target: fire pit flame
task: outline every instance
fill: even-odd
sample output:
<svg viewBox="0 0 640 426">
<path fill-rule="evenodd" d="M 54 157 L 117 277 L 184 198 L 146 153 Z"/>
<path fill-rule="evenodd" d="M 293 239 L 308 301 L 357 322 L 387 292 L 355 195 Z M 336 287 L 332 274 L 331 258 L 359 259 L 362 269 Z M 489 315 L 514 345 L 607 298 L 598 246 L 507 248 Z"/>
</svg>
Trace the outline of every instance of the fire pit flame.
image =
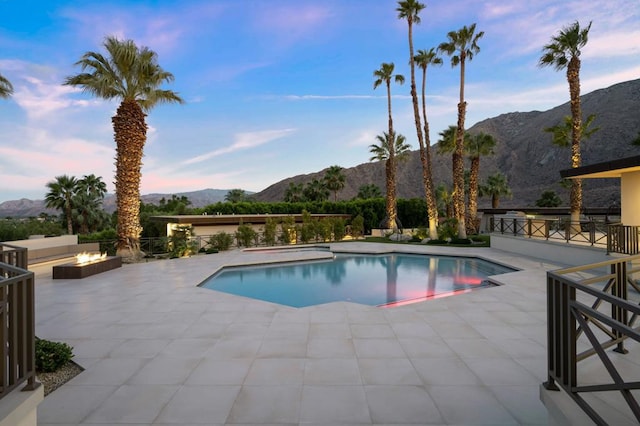
<svg viewBox="0 0 640 426">
<path fill-rule="evenodd" d="M 102 254 L 94 254 L 88 253 L 84 252 L 86 253 L 80 253 L 76 255 L 76 263 L 80 265 L 85 264 L 96 262 L 103 260 L 106 258 L 107 254 L 106 252 Z"/>
</svg>

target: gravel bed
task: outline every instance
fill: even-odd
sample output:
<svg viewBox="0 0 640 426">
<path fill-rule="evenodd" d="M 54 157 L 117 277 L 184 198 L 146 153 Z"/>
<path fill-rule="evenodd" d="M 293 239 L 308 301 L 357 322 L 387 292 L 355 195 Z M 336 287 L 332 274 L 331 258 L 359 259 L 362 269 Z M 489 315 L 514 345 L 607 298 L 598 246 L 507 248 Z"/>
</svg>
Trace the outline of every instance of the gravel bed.
<svg viewBox="0 0 640 426">
<path fill-rule="evenodd" d="M 46 396 L 85 370 L 73 361 L 70 361 L 64 366 L 54 372 L 48 373 L 37 373 L 37 379 L 41 382 L 44 387 L 44 395 Z"/>
</svg>

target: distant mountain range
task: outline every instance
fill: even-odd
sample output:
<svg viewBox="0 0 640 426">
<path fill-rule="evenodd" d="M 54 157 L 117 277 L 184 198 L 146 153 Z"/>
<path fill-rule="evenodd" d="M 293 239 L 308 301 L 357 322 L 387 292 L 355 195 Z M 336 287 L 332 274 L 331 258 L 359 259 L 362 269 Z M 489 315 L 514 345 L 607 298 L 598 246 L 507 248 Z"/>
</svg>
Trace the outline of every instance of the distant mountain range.
<svg viewBox="0 0 640 426">
<path fill-rule="evenodd" d="M 481 180 L 498 171 L 506 175 L 513 194 L 512 199 L 501 199 L 500 207 L 533 207 L 543 191 L 550 189 L 556 191 L 563 200 L 565 205 L 569 204 L 569 191 L 560 185 L 560 170 L 570 168 L 570 150 L 552 145 L 551 135 L 542 129 L 558 125 L 570 112 L 570 106 L 568 102 L 547 111 L 517 112 L 504 114 L 477 123 L 467 130 L 472 134 L 483 132 L 494 136 L 497 142 L 494 155 L 481 158 L 480 171 Z M 633 80 L 595 91 L 581 97 L 583 118 L 595 113 L 594 126 L 600 129 L 589 138 L 582 141 L 582 164 L 586 165 L 640 154 L 640 147 L 630 144 L 640 133 L 640 80 Z M 350 199 L 355 197 L 361 184 L 375 184 L 384 192 L 385 184 L 384 164 L 380 162 L 363 164 L 343 170 L 346 178 L 345 188 L 338 193 L 338 199 Z M 399 198 L 424 197 L 419 154 L 417 150 L 412 152 L 408 160 L 400 164 L 398 169 L 397 192 Z M 619 179 L 590 179 L 584 181 L 584 207 L 607 207 L 619 201 Z M 282 200 L 289 183 L 305 183 L 323 176 L 326 169 L 316 173 L 295 176 L 276 183 L 253 196 L 260 201 L 273 201 Z M 451 154 L 437 155 L 436 141 L 432 141 L 434 183 L 451 185 Z M 480 207 L 490 207 L 490 200 L 480 198 Z"/>
<path fill-rule="evenodd" d="M 229 190 L 225 189 L 205 189 L 202 190 L 172 194 L 159 194 L 157 193 L 142 195 L 141 200 L 145 203 L 149 203 L 158 204 L 162 198 L 169 199 L 174 195 L 178 197 L 185 196 L 191 201 L 193 207 L 203 207 L 207 205 L 223 201 Z M 54 215 L 61 213 L 54 209 L 47 209 L 43 200 L 19 199 L 21 200 L 7 201 L 0 204 L 0 217 L 35 217 L 43 212 Z M 103 207 L 107 212 L 111 213 L 116 210 L 116 200 L 114 194 L 107 194 L 103 202 Z M 252 194 L 248 190 L 247 194 Z"/>
<path fill-rule="evenodd" d="M 480 132 L 488 133 L 496 139 L 495 155 L 481 158 L 481 180 L 498 171 L 506 175 L 513 194 L 512 199 L 501 199 L 501 207 L 532 207 L 543 191 L 550 189 L 557 191 L 567 206 L 569 199 L 568 190 L 561 186 L 559 171 L 570 167 L 570 150 L 551 145 L 551 135 L 542 129 L 557 125 L 570 113 L 569 102 L 546 111 L 518 112 L 508 113 L 476 123 L 467 130 L 473 134 Z M 593 125 L 601 129 L 582 142 L 582 164 L 586 165 L 640 154 L 640 147 L 630 144 L 640 133 L 640 79 L 617 84 L 608 88 L 596 90 L 581 97 L 583 116 L 597 115 Z M 384 163 L 374 162 L 343 169 L 346 179 L 345 186 L 338 194 L 338 199 L 343 200 L 355 197 L 361 185 L 375 184 L 383 191 L 385 187 Z M 615 179 L 591 179 L 583 181 L 584 207 L 607 207 L 619 201 L 619 181 Z M 400 198 L 424 197 L 421 175 L 421 166 L 418 151 L 413 151 L 406 162 L 399 164 L 397 193 Z M 22 199 L 0 203 L 0 217 L 23 217 L 36 216 L 44 211 L 56 215 L 56 210 L 45 210 L 43 200 Z M 275 183 L 253 196 L 257 201 L 282 201 L 289 183 L 305 183 L 324 176 L 326 169 L 314 173 L 294 176 Z M 434 183 L 451 185 L 451 154 L 437 155 L 436 141 L 432 141 Z M 206 189 L 198 191 L 179 193 L 174 195 L 188 197 L 196 208 L 224 200 L 227 190 Z M 157 204 L 161 198 L 171 198 L 171 194 L 148 194 L 141 197 L 144 202 Z M 105 209 L 110 212 L 115 211 L 115 197 L 109 194 L 104 203 Z M 480 199 L 480 207 L 489 207 L 489 199 Z"/>
</svg>

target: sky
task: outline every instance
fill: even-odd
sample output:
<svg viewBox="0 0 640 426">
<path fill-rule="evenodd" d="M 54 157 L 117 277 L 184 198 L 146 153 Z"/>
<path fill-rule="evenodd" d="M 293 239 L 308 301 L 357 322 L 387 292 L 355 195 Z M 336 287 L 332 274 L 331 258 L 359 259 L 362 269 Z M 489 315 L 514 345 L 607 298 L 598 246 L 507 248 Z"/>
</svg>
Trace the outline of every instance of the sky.
<svg viewBox="0 0 640 426">
<path fill-rule="evenodd" d="M 147 118 L 148 138 L 144 150 L 141 193 L 177 193 L 208 188 L 259 191 L 287 177 L 317 172 L 331 166 L 352 167 L 370 160 L 369 146 L 387 127 L 387 100 L 385 87 L 373 88 L 373 72 L 389 61 L 408 83 L 391 86 L 394 129 L 405 136 L 414 149 L 418 149 L 410 93 L 408 30 L 406 20 L 398 20 L 395 0 L 101 0 L 0 0 L 0 73 L 14 84 L 12 99 L 0 101 L 0 202 L 24 198 L 42 199 L 47 192 L 46 183 L 65 173 L 79 178 L 92 173 L 101 176 L 113 193 L 115 146 L 111 121 L 119 102 L 94 98 L 77 88 L 61 85 L 65 78 L 81 71 L 75 64 L 86 51 L 104 52 L 103 43 L 106 36 L 130 39 L 157 52 L 160 65 L 175 76 L 174 82 L 163 87 L 178 92 L 186 104 L 161 104 L 150 111 Z M 640 0 L 492 0 L 428 0 L 413 31 L 414 49 L 430 49 L 447 40 L 447 33 L 473 23 L 486 34 L 479 40 L 480 51 L 466 67 L 467 128 L 478 122 L 507 112 L 551 109 L 570 100 L 565 72 L 537 66 L 543 48 L 562 28 L 578 20 L 583 27 L 592 21 L 588 44 L 582 49 L 582 94 L 640 77 Z M 433 145 L 440 132 L 456 122 L 460 72 L 445 55 L 443 67 L 429 67 L 427 78 L 427 109 Z M 423 76 L 416 74 L 418 89 Z"/>
</svg>

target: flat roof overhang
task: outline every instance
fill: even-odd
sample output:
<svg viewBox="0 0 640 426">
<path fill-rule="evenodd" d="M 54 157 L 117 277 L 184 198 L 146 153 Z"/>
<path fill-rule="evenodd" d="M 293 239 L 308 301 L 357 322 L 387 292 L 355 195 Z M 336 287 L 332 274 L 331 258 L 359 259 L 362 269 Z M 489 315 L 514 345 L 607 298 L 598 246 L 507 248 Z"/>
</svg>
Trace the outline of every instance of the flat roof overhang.
<svg viewBox="0 0 640 426">
<path fill-rule="evenodd" d="M 253 214 L 251 215 L 177 215 L 155 216 L 149 217 L 152 221 L 164 223 L 190 224 L 198 226 L 217 225 L 237 225 L 241 223 L 250 224 L 262 224 L 266 223 L 267 218 L 283 218 L 291 216 L 297 221 L 301 221 L 302 214 Z M 347 219 L 352 216 L 349 214 L 311 214 L 311 217 L 321 219 L 326 217 Z"/>
<path fill-rule="evenodd" d="M 633 156 L 615 160 L 574 168 L 562 170 L 560 172 L 561 177 L 566 179 L 579 178 L 620 178 L 625 173 L 635 172 L 640 171 L 640 156 Z"/>
</svg>

